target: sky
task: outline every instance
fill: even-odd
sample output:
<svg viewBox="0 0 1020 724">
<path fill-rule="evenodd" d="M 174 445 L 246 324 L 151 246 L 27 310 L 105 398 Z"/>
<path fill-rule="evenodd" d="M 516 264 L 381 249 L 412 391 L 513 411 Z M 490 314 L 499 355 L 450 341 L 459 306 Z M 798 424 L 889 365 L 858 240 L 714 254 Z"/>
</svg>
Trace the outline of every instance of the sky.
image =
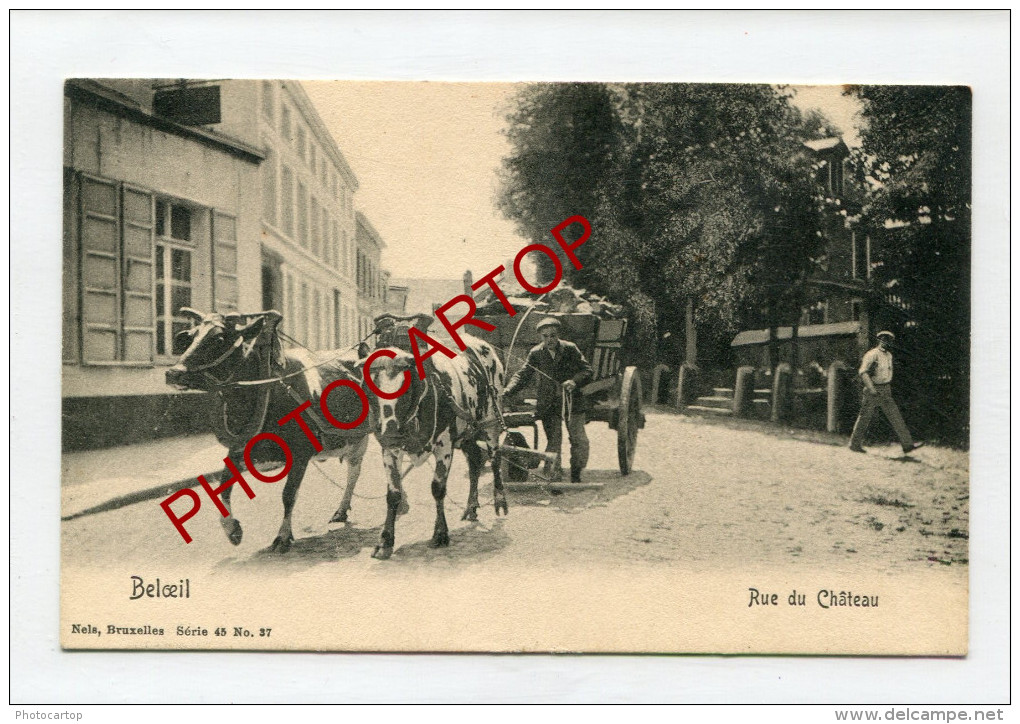
<svg viewBox="0 0 1020 724">
<path fill-rule="evenodd" d="M 527 242 L 496 207 L 497 171 L 510 146 L 501 131 L 517 85 L 508 83 L 375 82 L 305 81 L 303 86 L 360 182 L 354 206 L 365 214 L 387 244 L 381 263 L 394 277 L 459 278 L 469 268 L 477 278 L 514 256 Z M 839 86 L 798 86 L 792 100 L 802 109 L 819 108 L 841 129 L 849 146 L 858 145 L 854 101 L 841 95 Z"/>
</svg>

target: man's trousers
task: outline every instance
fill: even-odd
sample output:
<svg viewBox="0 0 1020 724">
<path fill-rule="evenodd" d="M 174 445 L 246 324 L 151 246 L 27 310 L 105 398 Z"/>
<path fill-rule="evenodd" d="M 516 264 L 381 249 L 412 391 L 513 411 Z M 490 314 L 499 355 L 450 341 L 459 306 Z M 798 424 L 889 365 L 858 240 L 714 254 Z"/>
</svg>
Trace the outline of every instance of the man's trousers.
<svg viewBox="0 0 1020 724">
<path fill-rule="evenodd" d="M 566 425 L 570 446 L 570 470 L 579 471 L 586 467 L 589 455 L 589 442 L 585 430 L 586 414 L 576 412 L 571 415 Z M 562 446 L 562 423 L 559 415 L 540 418 L 547 441 L 546 452 L 560 454 Z"/>
<path fill-rule="evenodd" d="M 881 409 L 892 426 L 904 450 L 907 451 L 913 448 L 913 439 L 891 394 L 890 384 L 875 384 L 875 395 L 870 394 L 866 388 L 863 392 L 861 409 L 853 430 L 850 443 L 850 448 L 861 448 L 876 407 Z"/>
</svg>

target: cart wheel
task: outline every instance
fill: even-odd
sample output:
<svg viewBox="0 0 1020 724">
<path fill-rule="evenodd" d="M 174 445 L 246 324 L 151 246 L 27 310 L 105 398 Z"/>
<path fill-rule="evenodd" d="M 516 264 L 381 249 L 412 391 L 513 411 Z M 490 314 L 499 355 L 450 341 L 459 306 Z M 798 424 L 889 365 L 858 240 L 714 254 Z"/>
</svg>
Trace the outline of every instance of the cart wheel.
<svg viewBox="0 0 1020 724">
<path fill-rule="evenodd" d="M 618 436 L 618 457 L 620 470 L 623 475 L 627 475 L 632 472 L 638 433 L 641 423 L 642 390 L 640 377 L 636 367 L 628 366 L 623 373 L 620 391 L 617 428 Z"/>
</svg>

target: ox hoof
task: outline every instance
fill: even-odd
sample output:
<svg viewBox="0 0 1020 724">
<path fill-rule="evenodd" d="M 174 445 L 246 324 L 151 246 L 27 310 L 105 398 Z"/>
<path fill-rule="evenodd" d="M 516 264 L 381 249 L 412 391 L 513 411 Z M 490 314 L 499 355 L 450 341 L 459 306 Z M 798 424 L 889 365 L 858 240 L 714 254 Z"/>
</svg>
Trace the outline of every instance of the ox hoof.
<svg viewBox="0 0 1020 724">
<path fill-rule="evenodd" d="M 504 498 L 495 500 L 495 513 L 498 517 L 502 511 L 502 515 L 508 515 L 508 505 L 507 501 L 504 496 Z"/>
<path fill-rule="evenodd" d="M 449 546 L 449 536 L 447 532 L 440 533 L 435 533 L 429 545 L 434 548 Z"/>
<path fill-rule="evenodd" d="M 477 507 L 470 507 L 465 510 L 461 520 L 470 521 L 478 521 Z"/>
<path fill-rule="evenodd" d="M 329 521 L 331 523 L 344 523 L 348 522 L 348 511 L 346 510 L 343 511 L 337 510 Z"/>
<path fill-rule="evenodd" d="M 380 545 L 376 547 L 372 555 L 373 558 L 381 560 L 385 560 L 390 558 L 393 552 L 393 548 Z"/>
<path fill-rule="evenodd" d="M 292 536 L 282 537 L 284 536 L 278 536 L 273 542 L 271 546 L 271 551 L 279 553 L 287 553 L 289 550 L 294 540 Z"/>
<path fill-rule="evenodd" d="M 236 519 L 230 518 L 221 519 L 221 524 L 230 542 L 235 546 L 239 545 L 242 539 L 243 533 L 242 527 Z"/>
</svg>

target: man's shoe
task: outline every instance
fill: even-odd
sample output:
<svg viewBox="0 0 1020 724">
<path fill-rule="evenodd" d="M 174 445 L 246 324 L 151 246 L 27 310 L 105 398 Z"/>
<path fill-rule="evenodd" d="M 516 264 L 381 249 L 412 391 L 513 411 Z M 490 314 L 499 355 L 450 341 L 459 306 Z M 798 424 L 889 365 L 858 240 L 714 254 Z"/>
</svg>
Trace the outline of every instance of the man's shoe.
<svg viewBox="0 0 1020 724">
<path fill-rule="evenodd" d="M 581 474 L 580 470 L 575 470 L 571 469 L 570 479 L 571 483 L 581 483 Z"/>
<path fill-rule="evenodd" d="M 904 446 L 903 449 L 904 454 L 908 454 L 924 446 L 926 444 L 923 442 L 915 442 L 910 446 Z"/>
<path fill-rule="evenodd" d="M 849 449 L 853 452 L 860 453 L 864 453 L 866 452 L 864 448 L 863 447 L 855 446 L 850 446 Z"/>
</svg>

